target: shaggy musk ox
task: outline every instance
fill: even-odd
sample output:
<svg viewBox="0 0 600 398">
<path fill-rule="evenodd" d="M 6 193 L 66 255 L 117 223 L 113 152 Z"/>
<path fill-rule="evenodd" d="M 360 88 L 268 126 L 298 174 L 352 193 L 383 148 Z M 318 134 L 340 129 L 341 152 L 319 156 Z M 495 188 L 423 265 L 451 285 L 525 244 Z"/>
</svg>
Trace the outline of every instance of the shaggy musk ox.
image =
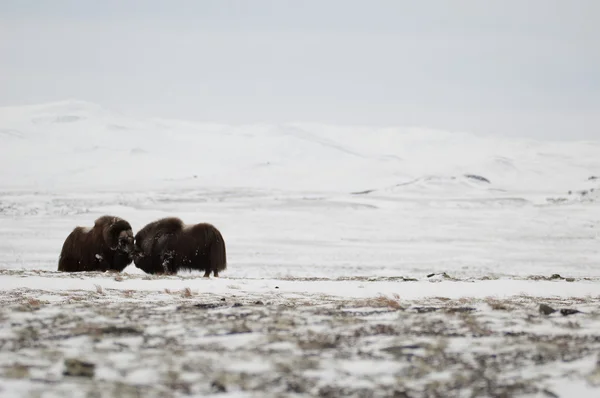
<svg viewBox="0 0 600 398">
<path fill-rule="evenodd" d="M 120 272 L 133 261 L 134 239 L 131 225 L 126 221 L 118 217 L 106 215 L 96 219 L 93 228 L 89 228 L 78 226 L 69 234 L 65 241 L 59 258 L 58 271 L 72 272 L 89 271 L 104 271 L 111 270 Z"/>
<path fill-rule="evenodd" d="M 204 277 L 209 277 L 211 272 L 217 277 L 220 272 L 226 269 L 226 249 L 224 240 L 219 230 L 210 224 L 204 223 L 185 225 L 181 219 L 172 217 L 157 220 L 147 225 L 137 232 L 135 239 L 134 264 L 148 274 L 175 274 L 180 270 L 192 270 L 205 271 Z"/>
</svg>

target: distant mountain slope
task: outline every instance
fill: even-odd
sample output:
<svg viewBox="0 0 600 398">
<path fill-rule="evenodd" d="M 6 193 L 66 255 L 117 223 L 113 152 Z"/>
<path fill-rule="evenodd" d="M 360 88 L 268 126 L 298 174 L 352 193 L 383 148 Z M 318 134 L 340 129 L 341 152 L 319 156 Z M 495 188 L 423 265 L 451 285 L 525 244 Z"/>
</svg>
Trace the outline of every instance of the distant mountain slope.
<svg viewBox="0 0 600 398">
<path fill-rule="evenodd" d="M 515 140 L 417 128 L 386 128 L 337 126 L 295 123 L 280 125 L 230 125 L 159 119 L 138 120 L 85 101 L 69 100 L 44 104 L 0 108 L 0 188 L 66 189 L 76 187 L 129 189 L 158 186 L 162 184 L 349 192 L 376 190 L 391 195 L 410 193 L 453 193 L 515 191 L 560 193 L 575 189 L 592 174 L 600 174 L 600 142 L 539 142 L 528 140 Z M 490 182 L 483 183 L 466 175 L 478 176 Z"/>
</svg>

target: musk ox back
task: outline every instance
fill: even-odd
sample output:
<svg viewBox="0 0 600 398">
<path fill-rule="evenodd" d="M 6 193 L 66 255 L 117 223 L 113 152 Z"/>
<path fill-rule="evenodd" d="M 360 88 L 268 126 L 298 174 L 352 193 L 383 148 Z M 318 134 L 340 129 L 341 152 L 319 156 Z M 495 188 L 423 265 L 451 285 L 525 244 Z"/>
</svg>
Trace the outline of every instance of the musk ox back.
<svg viewBox="0 0 600 398">
<path fill-rule="evenodd" d="M 178 218 L 170 217 L 157 220 L 147 225 L 138 232 L 135 237 L 135 245 L 134 262 L 137 267 L 150 274 L 174 274 L 181 270 L 196 270 L 205 272 L 204 277 L 209 277 L 211 272 L 217 277 L 221 271 L 226 270 L 226 249 L 224 240 L 219 230 L 209 223 L 202 223 L 190 225 L 186 225 Z"/>
<path fill-rule="evenodd" d="M 104 271 L 111 270 L 120 272 L 133 261 L 134 238 L 131 226 L 126 220 L 117 217 L 107 215 L 96 219 L 93 228 L 87 228 L 78 226 L 69 234 L 64 243 L 59 258 L 58 271 L 72 272 L 91 271 Z"/>
</svg>

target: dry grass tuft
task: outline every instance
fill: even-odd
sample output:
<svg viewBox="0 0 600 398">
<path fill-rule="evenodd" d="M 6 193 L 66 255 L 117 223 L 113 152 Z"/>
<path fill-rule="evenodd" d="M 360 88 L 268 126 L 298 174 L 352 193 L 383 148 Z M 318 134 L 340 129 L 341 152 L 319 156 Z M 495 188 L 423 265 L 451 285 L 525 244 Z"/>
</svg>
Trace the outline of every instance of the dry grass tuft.
<svg viewBox="0 0 600 398">
<path fill-rule="evenodd" d="M 4 376 L 11 379 L 26 379 L 30 377 L 29 366 L 24 365 L 20 364 L 15 364 L 7 368 L 5 368 Z"/>
<path fill-rule="evenodd" d="M 392 298 L 382 295 L 379 296 L 373 300 L 374 304 L 377 306 L 382 307 L 386 307 L 399 310 L 405 308 L 400 305 L 399 301 L 400 297 L 398 294 L 393 294 Z"/>
<path fill-rule="evenodd" d="M 186 287 L 182 292 L 181 296 L 184 298 L 191 298 L 193 295 L 191 289 L 188 287 Z"/>
<path fill-rule="evenodd" d="M 33 307 L 38 307 L 43 303 L 39 300 L 34 298 L 28 298 L 27 300 L 27 304 Z"/>
<path fill-rule="evenodd" d="M 512 309 L 512 306 L 509 305 L 505 302 L 495 299 L 491 299 L 491 298 L 486 300 L 486 302 L 493 310 L 500 311 L 507 311 Z"/>
<path fill-rule="evenodd" d="M 88 299 L 87 297 L 83 296 L 76 295 L 72 295 L 68 297 L 66 301 L 67 303 L 84 301 Z"/>
<path fill-rule="evenodd" d="M 451 301 L 451 299 L 447 297 L 433 297 L 433 300 L 435 300 L 443 302 Z"/>
</svg>

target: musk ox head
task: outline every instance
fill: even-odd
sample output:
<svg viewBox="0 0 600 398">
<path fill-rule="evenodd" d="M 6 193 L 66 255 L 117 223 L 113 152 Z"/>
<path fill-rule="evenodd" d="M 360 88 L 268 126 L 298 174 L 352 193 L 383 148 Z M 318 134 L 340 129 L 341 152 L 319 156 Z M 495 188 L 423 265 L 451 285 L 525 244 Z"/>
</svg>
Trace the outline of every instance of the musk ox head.
<svg viewBox="0 0 600 398">
<path fill-rule="evenodd" d="M 128 256 L 132 257 L 134 252 L 134 237 L 131 225 L 126 221 L 117 217 L 105 216 L 96 220 L 95 226 L 102 228 L 102 234 L 106 244 L 110 250 L 117 251 L 128 254 Z"/>
<path fill-rule="evenodd" d="M 141 240 L 138 233 L 134 238 L 134 246 L 132 254 L 133 261 L 137 268 L 140 268 L 139 263 L 143 261 L 144 257 L 146 257 L 146 254 L 145 254 L 141 244 L 142 240 L 142 238 Z"/>
<path fill-rule="evenodd" d="M 133 261 L 136 267 L 147 273 L 151 273 L 162 272 L 163 268 L 160 259 L 167 243 L 172 237 L 183 229 L 183 222 L 177 218 L 170 217 L 157 220 L 146 225 L 136 233 L 134 242 Z"/>
<path fill-rule="evenodd" d="M 134 242 L 134 246 L 132 254 L 133 261 L 136 267 L 146 272 L 150 271 L 152 267 L 152 251 L 154 240 L 150 235 L 150 231 L 147 225 L 135 235 Z"/>
</svg>

